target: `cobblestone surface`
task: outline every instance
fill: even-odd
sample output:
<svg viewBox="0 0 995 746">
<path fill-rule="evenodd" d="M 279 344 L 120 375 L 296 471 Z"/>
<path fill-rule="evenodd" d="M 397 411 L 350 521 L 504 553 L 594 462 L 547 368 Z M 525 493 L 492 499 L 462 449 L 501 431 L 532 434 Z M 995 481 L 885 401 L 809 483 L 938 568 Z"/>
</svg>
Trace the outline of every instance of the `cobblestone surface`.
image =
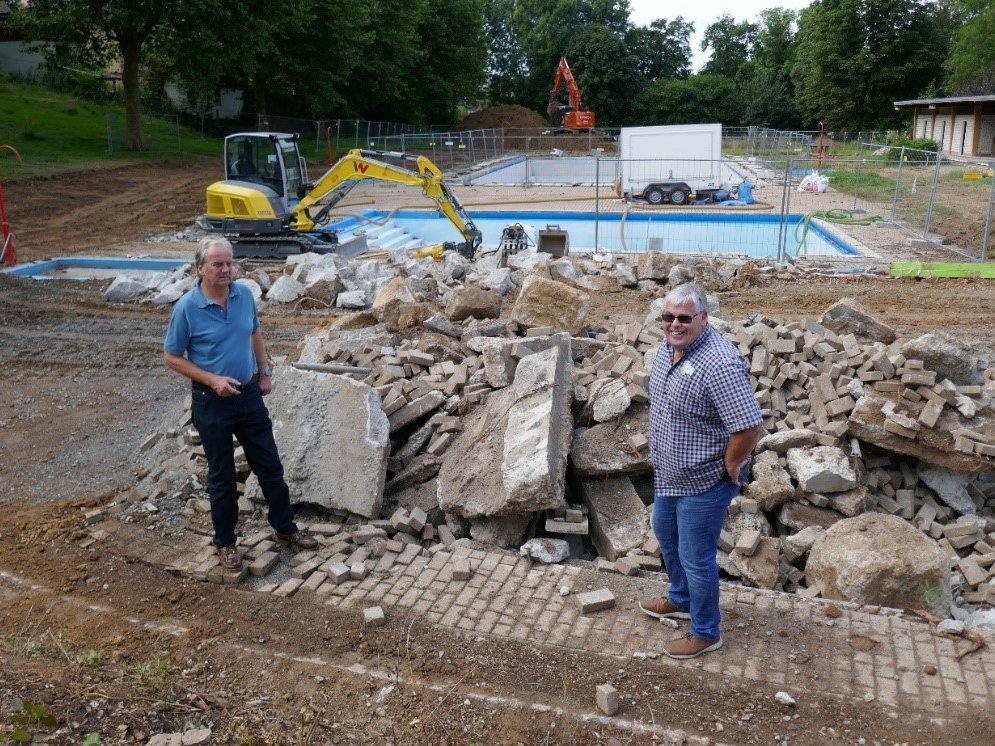
<svg viewBox="0 0 995 746">
<path fill-rule="evenodd" d="M 813 691 L 943 715 L 953 706 L 990 712 L 995 706 L 995 645 L 989 644 L 958 659 L 958 654 L 970 648 L 967 640 L 934 635 L 929 624 L 918 616 L 887 609 L 869 608 L 722 583 L 723 649 L 690 661 L 674 661 L 663 655 L 663 645 L 685 629 L 675 630 L 638 610 L 639 597 L 664 593 L 666 575 L 648 572 L 636 577 L 596 572 L 590 564 L 540 565 L 515 555 L 479 550 L 419 552 L 410 545 L 400 554 L 389 552 L 367 562 L 371 573 L 362 580 L 311 582 L 289 591 L 296 597 L 359 611 L 379 605 L 386 615 L 412 616 L 455 630 L 570 649 L 585 654 L 654 659 L 675 666 L 690 666 L 739 682 L 764 681 L 797 692 Z M 138 559 L 175 570 L 200 561 L 207 538 L 189 534 L 187 542 L 145 551 Z M 280 561 L 264 579 L 243 575 L 240 585 L 248 591 L 286 593 L 291 569 L 289 550 L 283 550 Z M 618 600 L 613 608 L 582 615 L 576 594 L 608 587 Z M 468 581 L 452 580 L 452 568 L 459 559 L 469 561 L 472 573 Z M 102 525 L 111 534 L 128 531 L 126 526 L 112 522 Z"/>
</svg>

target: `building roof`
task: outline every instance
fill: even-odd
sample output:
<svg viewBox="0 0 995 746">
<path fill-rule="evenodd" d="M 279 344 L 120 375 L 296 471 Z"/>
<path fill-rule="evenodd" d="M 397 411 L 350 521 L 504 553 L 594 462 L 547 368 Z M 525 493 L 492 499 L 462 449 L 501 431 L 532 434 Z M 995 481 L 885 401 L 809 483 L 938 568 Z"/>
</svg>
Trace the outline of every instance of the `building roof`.
<svg viewBox="0 0 995 746">
<path fill-rule="evenodd" d="M 896 107 L 907 107 L 925 105 L 985 103 L 995 102 L 995 94 L 982 95 L 925 99 L 906 100 L 893 102 Z"/>
</svg>

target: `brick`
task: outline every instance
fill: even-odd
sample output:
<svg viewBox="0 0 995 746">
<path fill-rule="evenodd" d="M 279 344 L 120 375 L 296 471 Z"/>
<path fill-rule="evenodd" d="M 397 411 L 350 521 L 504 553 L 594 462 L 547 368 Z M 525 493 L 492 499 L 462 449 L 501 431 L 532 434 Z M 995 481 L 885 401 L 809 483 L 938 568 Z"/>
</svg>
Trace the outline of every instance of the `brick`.
<svg viewBox="0 0 995 746">
<path fill-rule="evenodd" d="M 266 575 L 278 561 L 279 557 L 277 553 L 273 552 L 264 552 L 251 562 L 248 566 L 249 573 L 255 577 L 261 577 Z"/>
<path fill-rule="evenodd" d="M 363 616 L 364 622 L 367 626 L 378 627 L 385 625 L 387 621 L 383 609 L 379 606 L 365 608 L 363 611 Z"/>
<path fill-rule="evenodd" d="M 961 572 L 963 574 L 968 585 L 976 587 L 986 582 L 988 573 L 980 567 L 973 556 L 968 556 L 959 560 L 958 565 Z"/>
<path fill-rule="evenodd" d="M 452 579 L 455 581 L 468 581 L 470 578 L 472 573 L 470 561 L 466 559 L 460 559 L 452 562 Z"/>
<path fill-rule="evenodd" d="M 735 550 L 739 553 L 746 556 L 752 556 L 756 551 L 760 544 L 761 538 L 759 531 L 753 530 L 745 530 L 740 536 L 736 543 Z"/>
<path fill-rule="evenodd" d="M 294 595 L 303 583 L 303 580 L 295 578 L 287 580 L 273 591 L 273 595 L 286 598 Z"/>
<path fill-rule="evenodd" d="M 612 686 L 608 684 L 603 684 L 596 687 L 596 702 L 598 709 L 602 711 L 605 715 L 613 716 L 619 712 L 619 699 L 617 690 Z"/>
<path fill-rule="evenodd" d="M 365 562 L 355 562 L 349 566 L 349 575 L 350 579 L 360 581 L 366 578 L 369 574 L 369 570 Z"/>
<path fill-rule="evenodd" d="M 342 562 L 334 562 L 324 565 L 322 568 L 328 580 L 337 585 L 342 583 L 349 579 L 350 573 L 350 568 Z"/>
<path fill-rule="evenodd" d="M 597 590 L 578 594 L 576 598 L 579 605 L 581 614 L 587 614 L 615 607 L 616 599 L 609 589 L 606 588 Z"/>
</svg>

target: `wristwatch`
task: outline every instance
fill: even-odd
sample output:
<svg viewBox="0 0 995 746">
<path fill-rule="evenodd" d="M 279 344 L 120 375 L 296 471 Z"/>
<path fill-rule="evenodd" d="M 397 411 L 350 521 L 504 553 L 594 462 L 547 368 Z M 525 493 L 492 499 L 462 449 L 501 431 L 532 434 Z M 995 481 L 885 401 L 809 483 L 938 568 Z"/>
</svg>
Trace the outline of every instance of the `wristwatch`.
<svg viewBox="0 0 995 746">
<path fill-rule="evenodd" d="M 261 377 L 272 377 L 272 369 L 269 365 L 260 369 L 259 373 Z"/>
</svg>

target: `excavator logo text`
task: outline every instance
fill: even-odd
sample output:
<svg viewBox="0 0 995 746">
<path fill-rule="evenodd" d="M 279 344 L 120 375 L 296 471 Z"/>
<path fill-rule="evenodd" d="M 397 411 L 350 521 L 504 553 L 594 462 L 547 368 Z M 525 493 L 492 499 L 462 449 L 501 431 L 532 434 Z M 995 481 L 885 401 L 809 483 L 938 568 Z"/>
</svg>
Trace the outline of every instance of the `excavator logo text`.
<svg viewBox="0 0 995 746">
<path fill-rule="evenodd" d="M 364 163 L 354 163 L 354 169 L 361 173 L 365 174 L 369 167 L 369 165 Z"/>
</svg>

